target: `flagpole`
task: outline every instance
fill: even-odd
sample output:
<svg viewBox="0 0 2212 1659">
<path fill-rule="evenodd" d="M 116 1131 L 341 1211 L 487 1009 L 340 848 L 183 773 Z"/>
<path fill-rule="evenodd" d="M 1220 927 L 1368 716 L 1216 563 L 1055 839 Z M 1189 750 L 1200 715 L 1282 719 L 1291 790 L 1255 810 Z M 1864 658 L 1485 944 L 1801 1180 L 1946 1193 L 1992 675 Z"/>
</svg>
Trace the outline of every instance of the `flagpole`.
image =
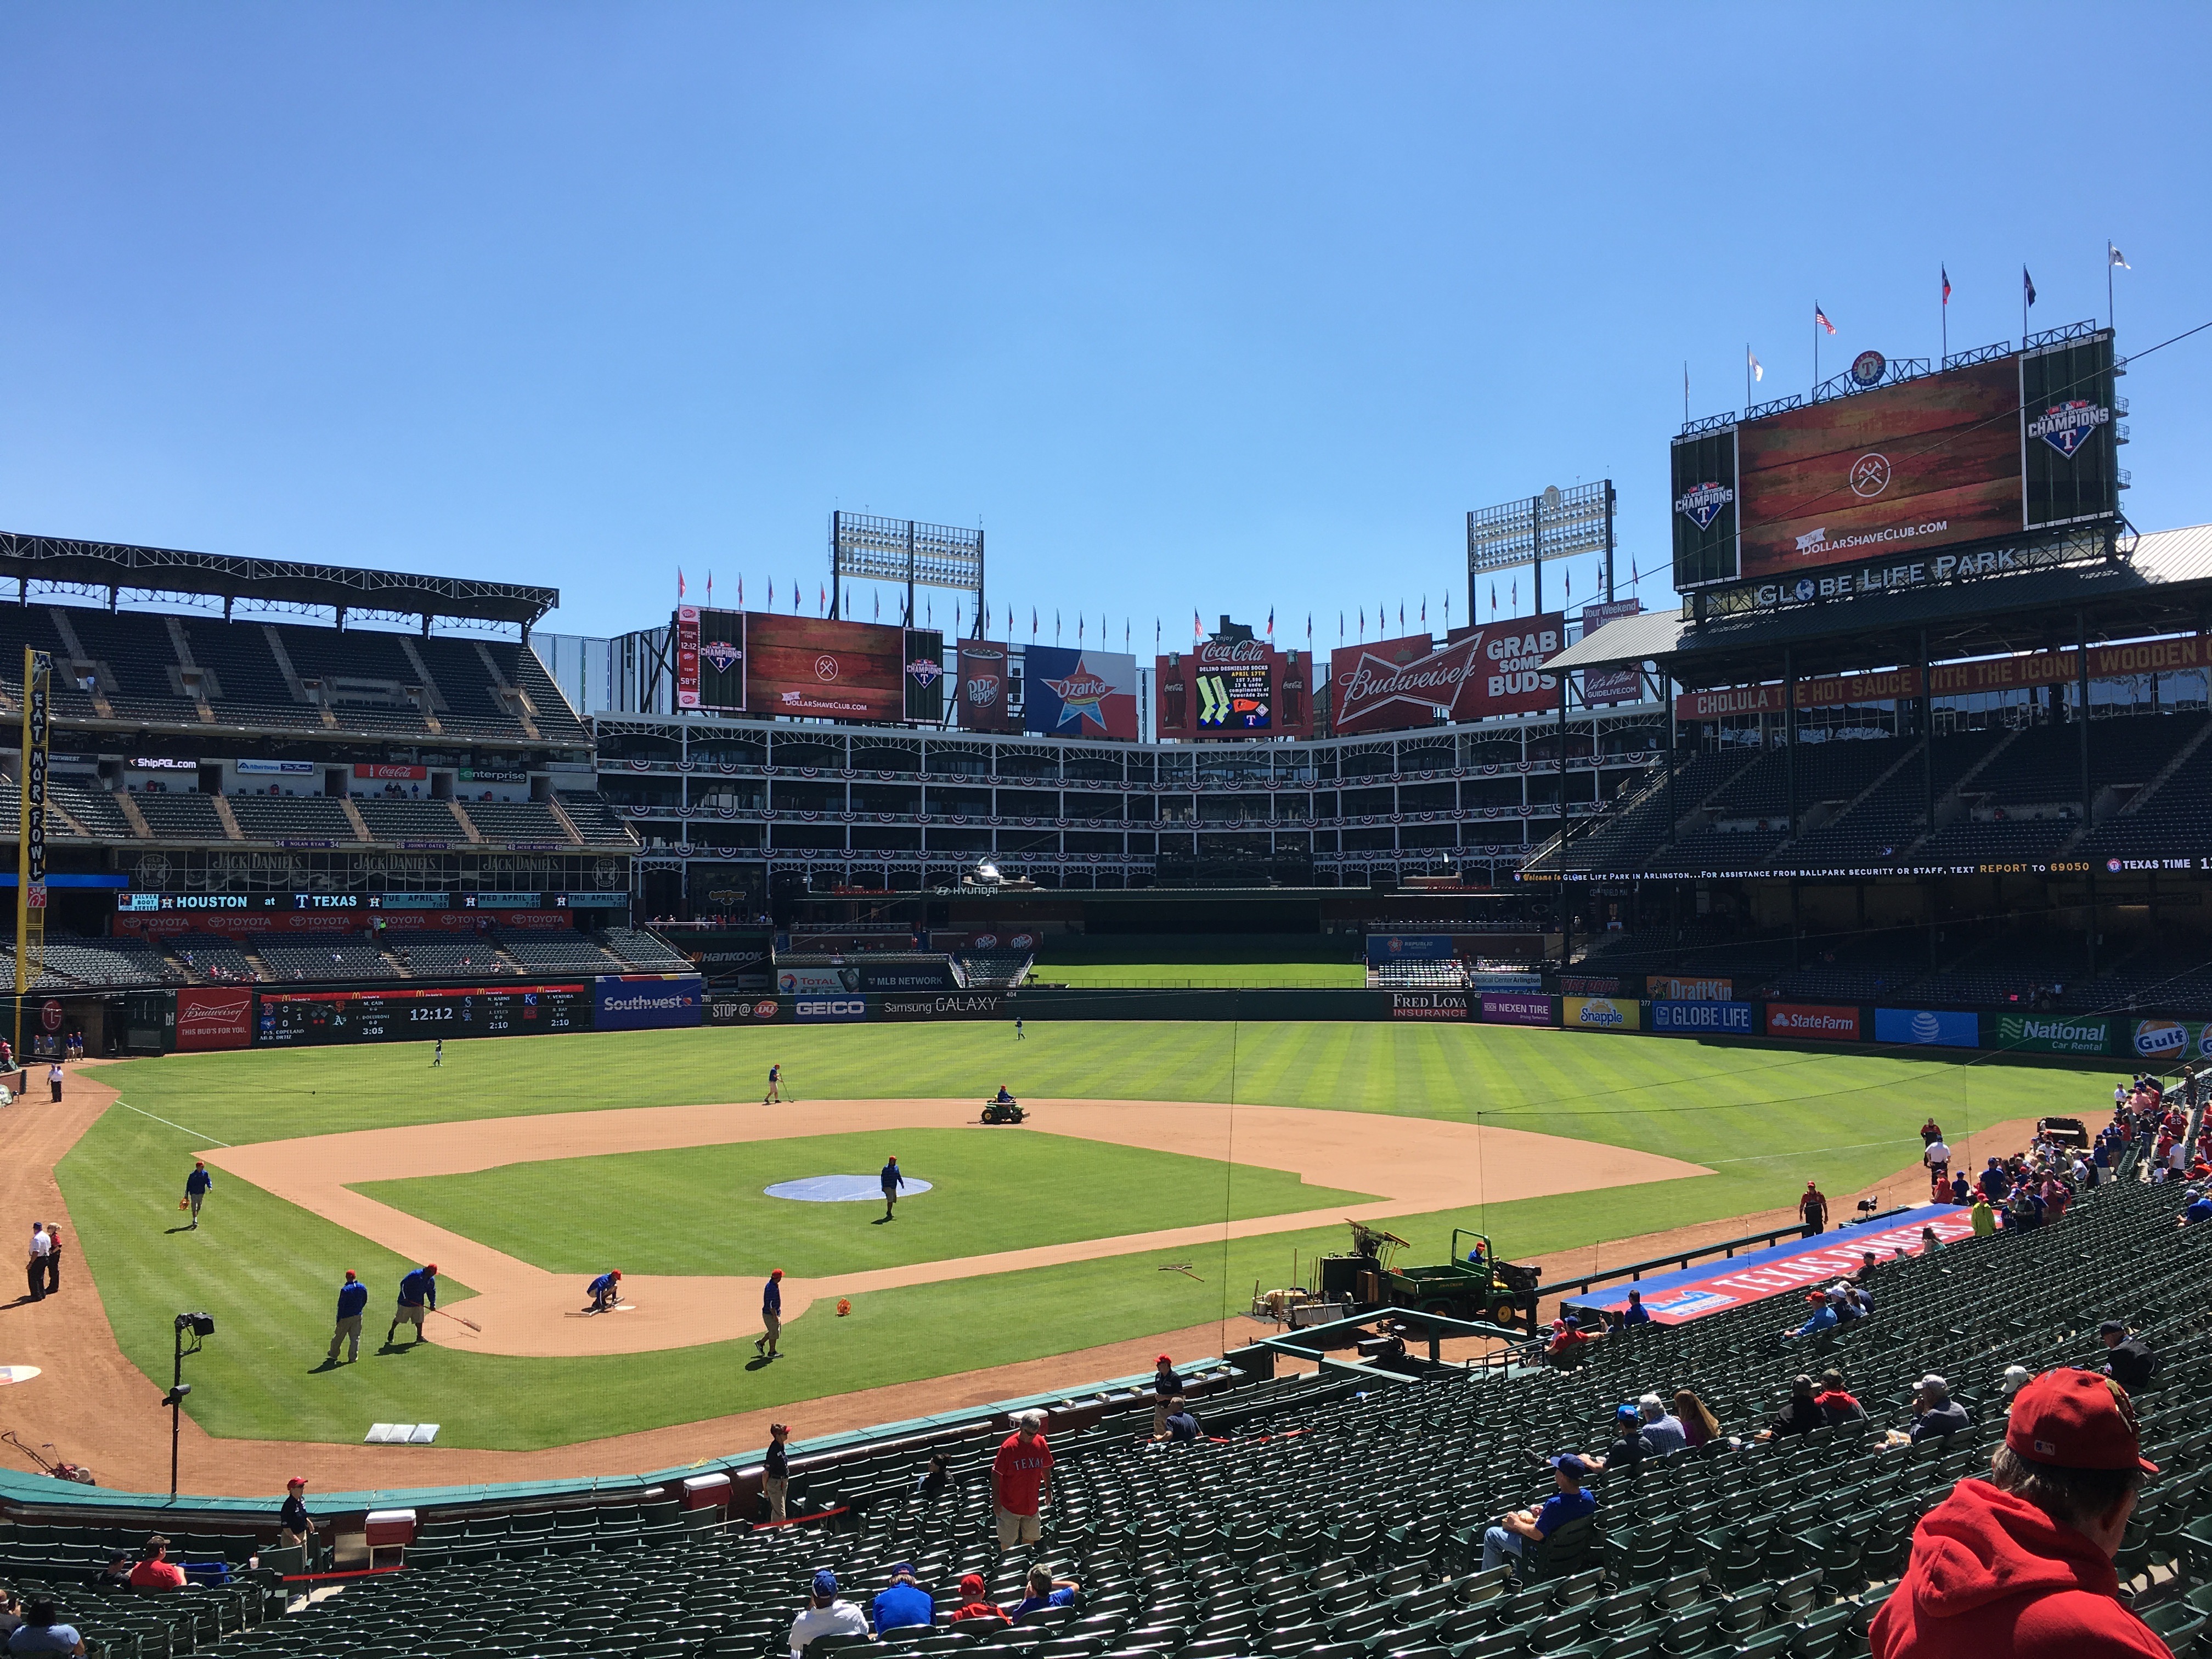
<svg viewBox="0 0 2212 1659">
<path fill-rule="evenodd" d="M 1746 381 L 1744 406 L 1747 411 L 1752 403 L 1752 382 L 1750 364 L 1751 352 L 1748 341 L 1746 345 L 1744 368 Z"/>
<path fill-rule="evenodd" d="M 1942 331 L 1942 356 L 1938 363 L 1939 371 L 1943 366 L 1943 361 L 1948 359 L 1948 294 L 1944 294 L 1939 301 Z M 1945 279 L 1944 286 L 1948 288 L 1947 266 L 1943 272 Z"/>
<path fill-rule="evenodd" d="M 1813 386 L 1813 392 L 1816 394 L 1820 378 L 1819 373 L 1819 344 L 1820 313 L 1816 302 L 1814 319 L 1812 331 L 1813 356 L 1814 371 Z"/>
<path fill-rule="evenodd" d="M 2106 265 L 2108 296 L 2107 314 L 2107 330 L 2115 329 L 2115 319 L 2113 312 L 2114 279 L 2112 276 L 2114 247 L 2108 239 L 2107 259 Z"/>
</svg>

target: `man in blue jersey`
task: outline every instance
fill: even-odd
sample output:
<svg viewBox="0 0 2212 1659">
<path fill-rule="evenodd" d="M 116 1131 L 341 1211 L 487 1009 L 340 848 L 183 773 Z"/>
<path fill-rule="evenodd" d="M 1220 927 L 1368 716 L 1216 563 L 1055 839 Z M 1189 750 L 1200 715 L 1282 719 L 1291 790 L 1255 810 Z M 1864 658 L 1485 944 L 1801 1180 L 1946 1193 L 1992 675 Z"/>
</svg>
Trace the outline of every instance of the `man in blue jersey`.
<svg viewBox="0 0 2212 1659">
<path fill-rule="evenodd" d="M 337 1297 L 336 1325 L 326 1358 L 326 1364 L 337 1364 L 342 1341 L 349 1343 L 349 1363 L 357 1361 L 362 1316 L 369 1296 L 367 1290 L 352 1270 L 347 1271 Z"/>
<path fill-rule="evenodd" d="M 427 1308 L 435 1309 L 437 1297 L 436 1264 L 431 1263 L 410 1272 L 400 1281 L 395 1315 L 387 1332 L 386 1346 L 392 1346 L 398 1323 L 405 1322 L 414 1326 L 416 1342 L 420 1341 Z"/>
<path fill-rule="evenodd" d="M 780 1268 L 772 1271 L 763 1289 L 762 1314 L 765 1334 L 756 1342 L 757 1352 L 771 1358 L 777 1356 L 777 1344 L 781 1326 L 781 1283 L 784 1272 Z"/>
<path fill-rule="evenodd" d="M 597 1313 L 605 1312 L 619 1299 L 622 1274 L 619 1269 L 611 1269 L 592 1280 L 587 1289 L 592 1303 L 591 1312 Z"/>
<path fill-rule="evenodd" d="M 893 1218 L 895 1206 L 900 1189 L 905 1184 L 895 1155 L 890 1156 L 879 1174 L 880 1184 L 886 1207 L 884 1220 L 888 1221 Z"/>
</svg>

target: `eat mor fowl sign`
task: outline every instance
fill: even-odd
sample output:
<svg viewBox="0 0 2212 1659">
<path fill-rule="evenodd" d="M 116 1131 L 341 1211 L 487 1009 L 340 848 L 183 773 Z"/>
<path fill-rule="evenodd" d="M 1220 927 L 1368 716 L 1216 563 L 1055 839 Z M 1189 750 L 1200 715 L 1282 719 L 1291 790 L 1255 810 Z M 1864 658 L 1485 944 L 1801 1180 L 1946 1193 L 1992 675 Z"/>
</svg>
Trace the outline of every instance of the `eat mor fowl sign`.
<svg viewBox="0 0 2212 1659">
<path fill-rule="evenodd" d="M 1559 677 L 1541 671 L 1541 665 L 1561 648 L 1565 634 L 1563 611 L 1456 631 L 1440 649 L 1428 635 L 1416 635 L 1336 650 L 1331 654 L 1335 711 L 1332 729 L 1338 735 L 1430 725 L 1439 709 L 1454 723 L 1497 715 L 1543 712 L 1558 707 Z"/>
</svg>

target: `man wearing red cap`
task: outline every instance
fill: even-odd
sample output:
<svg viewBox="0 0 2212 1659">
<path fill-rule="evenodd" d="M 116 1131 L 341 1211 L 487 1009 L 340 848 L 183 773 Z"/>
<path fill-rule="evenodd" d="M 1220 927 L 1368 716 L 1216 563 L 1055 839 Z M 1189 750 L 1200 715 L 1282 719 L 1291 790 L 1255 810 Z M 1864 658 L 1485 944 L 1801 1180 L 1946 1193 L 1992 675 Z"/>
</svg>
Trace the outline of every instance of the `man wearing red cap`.
<svg viewBox="0 0 2212 1659">
<path fill-rule="evenodd" d="M 295 1475 L 289 1480 L 287 1496 L 281 1506 L 279 1522 L 280 1542 L 286 1547 L 307 1548 L 317 1529 L 304 1503 L 304 1494 L 307 1483 L 305 1477 Z"/>
<path fill-rule="evenodd" d="M 1828 1200 L 1819 1191 L 1815 1181 L 1808 1180 L 1804 1194 L 1800 1199 L 1798 1207 L 1803 1224 L 1805 1236 L 1810 1237 L 1825 1231 L 1828 1212 Z"/>
<path fill-rule="evenodd" d="M 413 1326 L 417 1343 L 422 1340 L 426 1306 L 434 1310 L 437 1297 L 436 1264 L 429 1263 L 406 1274 L 400 1281 L 394 1316 L 387 1331 L 386 1347 L 392 1346 L 398 1323 L 405 1322 Z"/>
<path fill-rule="evenodd" d="M 1166 1421 L 1170 1401 L 1184 1395 L 1184 1384 L 1175 1370 L 1170 1355 L 1163 1353 L 1157 1357 L 1154 1385 L 1153 1423 L 1152 1437 L 1157 1440 L 1164 1438 L 1167 1433 Z"/>
<path fill-rule="evenodd" d="M 2125 1655 L 2172 1659 L 2169 1648 L 2118 1601 L 2113 1560 L 2146 1474 L 2157 1468 L 2141 1457 L 2137 1423 L 2125 1392 L 2109 1379 L 2079 1369 L 2045 1372 L 2014 1395 L 2004 1443 L 1992 1455 L 1990 1476 L 1964 1480 L 1917 1526 L 1906 1571 L 1871 1624 L 1873 1659 L 2099 1659 Z"/>
<path fill-rule="evenodd" d="M 1003 1624 L 1007 1622 L 1006 1614 L 999 1605 L 987 1598 L 985 1581 L 979 1574 L 969 1573 L 959 1580 L 960 1606 L 947 1616 L 950 1622 L 977 1620 Z"/>
</svg>

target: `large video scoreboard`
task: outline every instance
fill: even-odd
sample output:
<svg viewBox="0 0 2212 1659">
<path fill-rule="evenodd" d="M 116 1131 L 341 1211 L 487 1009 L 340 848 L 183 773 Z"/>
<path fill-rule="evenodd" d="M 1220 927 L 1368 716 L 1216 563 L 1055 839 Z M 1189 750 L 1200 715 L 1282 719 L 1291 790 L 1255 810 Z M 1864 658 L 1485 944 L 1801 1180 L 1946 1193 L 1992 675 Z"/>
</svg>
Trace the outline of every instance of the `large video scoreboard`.
<svg viewBox="0 0 2212 1659">
<path fill-rule="evenodd" d="M 414 989 L 262 991 L 258 999 L 256 1046 L 296 1046 L 534 1034 L 590 1030 L 592 1024 L 592 987 L 586 981 Z"/>
<path fill-rule="evenodd" d="M 1779 580 L 1837 566 L 1897 557 L 1917 559 L 1966 544 L 2115 518 L 2118 497 L 2112 334 L 2105 331 L 1901 380 L 1879 353 L 1863 352 L 1844 380 L 1865 386 L 1676 439 L 1671 450 L 1674 583 L 1680 591 L 1740 580 Z"/>
</svg>

